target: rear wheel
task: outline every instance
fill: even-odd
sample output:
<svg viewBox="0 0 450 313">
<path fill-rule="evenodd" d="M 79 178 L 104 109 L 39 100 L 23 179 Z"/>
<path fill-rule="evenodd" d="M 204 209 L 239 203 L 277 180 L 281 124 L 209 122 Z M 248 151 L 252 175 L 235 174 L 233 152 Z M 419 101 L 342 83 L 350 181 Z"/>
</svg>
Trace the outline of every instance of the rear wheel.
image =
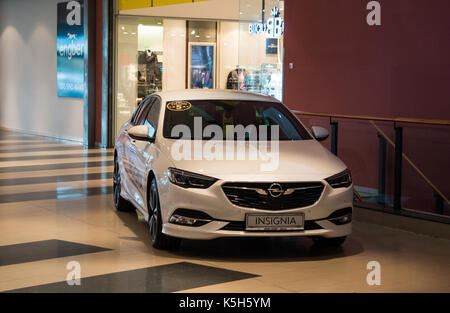
<svg viewBox="0 0 450 313">
<path fill-rule="evenodd" d="M 119 165 L 117 160 L 115 160 L 114 165 L 113 186 L 114 205 L 117 210 L 120 211 L 125 212 L 129 212 L 134 210 L 134 208 L 131 203 L 130 203 L 121 196 L 121 181 L 120 170 Z"/>
<path fill-rule="evenodd" d="M 181 241 L 179 238 L 170 237 L 162 233 L 162 221 L 160 205 L 159 199 L 159 195 L 155 178 L 153 178 L 151 182 L 148 190 L 148 194 L 149 232 L 150 241 L 153 247 L 157 249 L 167 250 L 168 249 L 174 249 L 178 247 Z"/>
<path fill-rule="evenodd" d="M 336 247 L 342 245 L 346 239 L 346 236 L 342 237 L 331 238 L 319 237 L 313 237 L 314 244 L 318 246 L 323 246 Z"/>
</svg>

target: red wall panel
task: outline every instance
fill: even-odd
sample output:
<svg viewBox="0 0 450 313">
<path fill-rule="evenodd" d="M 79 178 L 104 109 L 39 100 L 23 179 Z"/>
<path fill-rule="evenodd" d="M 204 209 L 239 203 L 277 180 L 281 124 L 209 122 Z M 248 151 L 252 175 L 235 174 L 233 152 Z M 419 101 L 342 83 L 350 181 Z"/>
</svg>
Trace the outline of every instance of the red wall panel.
<svg viewBox="0 0 450 313">
<path fill-rule="evenodd" d="M 305 111 L 348 114 L 439 119 L 450 119 L 450 18 L 450 0 L 381 0 L 381 26 L 369 26 L 366 22 L 368 0 L 285 0 L 285 70 L 284 101 L 291 108 Z M 448 128 L 406 126 L 405 131 L 405 152 L 446 195 L 450 197 L 450 185 L 446 176 L 450 171 L 448 159 L 450 155 L 450 133 Z M 339 144 L 339 155 L 352 169 L 357 185 L 377 188 L 378 142 L 375 129 L 366 122 L 342 122 L 340 123 Z M 434 201 L 432 191 L 409 165 L 404 162 L 404 181 L 403 185 L 404 205 L 411 208 L 431 207 Z M 388 144 L 388 192 L 392 193 L 393 175 L 393 149 Z M 382 128 L 393 138 L 392 125 L 388 124 Z M 313 123 L 327 125 L 327 121 L 313 118 Z M 289 63 L 293 63 L 294 68 L 289 70 Z"/>
<path fill-rule="evenodd" d="M 368 0 L 286 0 L 285 63 L 285 102 L 293 108 L 316 111 L 327 111 L 343 113 L 450 119 L 449 103 L 450 99 L 450 42 L 449 38 L 450 20 L 450 0 L 410 0 L 380 1 L 382 8 L 382 26 L 368 26 L 366 22 L 367 11 L 366 6 Z M 294 62 L 294 70 L 289 70 L 287 65 Z"/>
</svg>

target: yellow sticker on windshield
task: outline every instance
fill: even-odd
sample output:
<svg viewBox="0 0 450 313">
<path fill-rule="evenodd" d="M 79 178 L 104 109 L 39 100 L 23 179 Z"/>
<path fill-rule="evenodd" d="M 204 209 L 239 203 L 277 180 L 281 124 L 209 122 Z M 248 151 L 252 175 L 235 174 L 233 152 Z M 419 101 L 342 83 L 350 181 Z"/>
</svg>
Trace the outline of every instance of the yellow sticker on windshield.
<svg viewBox="0 0 450 313">
<path fill-rule="evenodd" d="M 192 105 L 190 102 L 184 101 L 175 101 L 167 103 L 167 106 L 166 106 L 168 110 L 177 112 L 190 110 L 189 109 L 193 106 Z"/>
</svg>

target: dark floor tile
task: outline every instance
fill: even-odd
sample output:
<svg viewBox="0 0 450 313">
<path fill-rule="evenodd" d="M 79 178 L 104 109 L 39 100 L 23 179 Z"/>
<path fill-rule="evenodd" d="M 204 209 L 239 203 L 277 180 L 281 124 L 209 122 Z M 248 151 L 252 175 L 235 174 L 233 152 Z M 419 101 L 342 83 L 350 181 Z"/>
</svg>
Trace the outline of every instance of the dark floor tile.
<svg viewBox="0 0 450 313">
<path fill-rule="evenodd" d="M 88 153 L 74 154 L 52 155 L 39 155 L 27 156 L 5 157 L 1 157 L 0 155 L 0 162 L 15 161 L 39 160 L 52 159 L 57 159 L 78 158 L 85 158 L 102 157 L 113 156 L 113 152 L 100 152 L 98 153 Z"/>
<path fill-rule="evenodd" d="M 11 153 L 28 152 L 32 152 L 53 151 L 62 151 L 77 150 L 81 150 L 85 148 L 81 145 L 75 145 L 77 146 L 69 145 L 61 145 L 59 146 L 55 146 L 43 148 L 39 148 L 33 147 L 35 148 L 26 147 L 28 148 L 8 149 L 0 150 L 0 153 Z"/>
<path fill-rule="evenodd" d="M 26 142 L 8 143 L 0 143 L 0 151 L 1 149 L 1 148 L 10 147 L 11 145 L 18 146 L 25 146 L 44 145 L 61 145 L 61 143 L 59 142 L 49 141 L 35 140 L 31 142 Z"/>
<path fill-rule="evenodd" d="M 6 194 L 0 195 L 0 203 L 8 203 L 17 202 L 34 201 L 41 200 L 58 199 L 75 198 L 95 195 L 108 194 L 112 193 L 112 186 L 106 186 L 104 187 L 99 187 L 83 188 L 71 189 L 66 187 L 62 187 L 56 190 L 36 192 L 21 193 L 11 194 Z"/>
<path fill-rule="evenodd" d="M 121 292 L 156 293 L 163 293 L 180 291 L 239 280 L 253 278 L 258 276 L 252 274 L 228 270 L 215 267 L 206 266 L 185 262 L 152 267 L 97 276 L 82 278 L 80 286 L 69 286 L 66 281 L 20 289 L 14 290 L 9 292 L 38 292 L 42 293 L 53 292 L 67 292 L 71 293 L 78 292 L 110 292 L 117 293 Z"/>
<path fill-rule="evenodd" d="M 41 241 L 18 244 L 4 246 L 0 246 L 0 266 L 2 266 L 30 262 L 62 257 L 73 256 L 111 250 L 106 248 L 59 240 L 44 240 L 46 241 Z"/>
<path fill-rule="evenodd" d="M 52 183 L 59 182 L 57 183 L 63 182 L 80 181 L 97 180 L 108 179 L 112 178 L 113 174 L 112 172 L 105 172 L 101 173 L 90 173 L 84 174 L 64 175 L 56 176 L 34 177 L 15 178 L 7 179 L 0 179 L 0 186 L 14 186 L 35 184 Z"/>
<path fill-rule="evenodd" d="M 114 164 L 114 161 L 97 161 L 93 162 L 85 161 L 87 162 L 69 163 L 54 164 L 38 165 L 20 166 L 4 167 L 0 168 L 0 173 L 24 172 L 31 171 L 55 170 L 64 169 L 82 168 L 110 166 Z"/>
</svg>

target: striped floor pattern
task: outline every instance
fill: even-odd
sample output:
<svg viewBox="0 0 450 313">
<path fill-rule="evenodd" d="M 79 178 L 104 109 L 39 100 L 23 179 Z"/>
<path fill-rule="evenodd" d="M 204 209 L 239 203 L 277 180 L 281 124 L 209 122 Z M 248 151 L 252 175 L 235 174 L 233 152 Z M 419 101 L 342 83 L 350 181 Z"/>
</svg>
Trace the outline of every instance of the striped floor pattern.
<svg viewBox="0 0 450 313">
<path fill-rule="evenodd" d="M 248 279 L 257 275 L 200 264 L 155 256 L 153 250 L 148 245 L 147 225 L 134 214 L 119 214 L 112 205 L 113 149 L 86 149 L 80 144 L 59 142 L 0 130 L 0 291 L 19 292 L 173 292 Z M 81 286 L 67 285 L 68 264 L 79 263 L 81 271 Z"/>
<path fill-rule="evenodd" d="M 90 195 L 108 194 L 112 192 L 111 185 L 113 162 L 113 149 L 85 149 L 82 144 L 72 143 L 65 143 L 56 141 L 46 140 L 41 137 L 24 135 L 12 132 L 0 131 L 0 203 L 7 203 L 53 199 L 84 197 Z"/>
</svg>

